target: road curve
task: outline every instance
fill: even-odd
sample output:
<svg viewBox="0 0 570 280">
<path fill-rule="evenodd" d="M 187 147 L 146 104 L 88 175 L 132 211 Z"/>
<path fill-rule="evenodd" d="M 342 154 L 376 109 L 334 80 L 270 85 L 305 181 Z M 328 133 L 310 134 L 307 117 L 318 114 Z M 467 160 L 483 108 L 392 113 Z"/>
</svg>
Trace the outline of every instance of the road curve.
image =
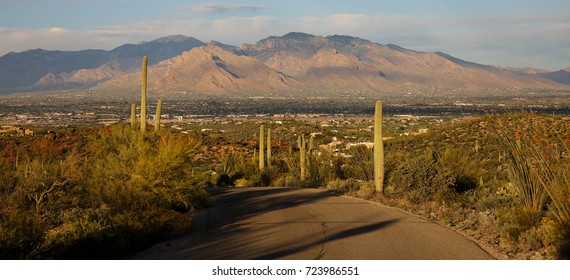
<svg viewBox="0 0 570 280">
<path fill-rule="evenodd" d="M 211 207 L 195 218 L 196 224 L 204 229 L 180 238 L 161 243 L 132 257 L 134 259 L 219 259 L 223 260 L 238 259 L 286 259 L 409 260 L 450 260 L 463 259 L 474 260 L 494 258 L 468 239 L 452 230 L 428 221 L 404 213 L 398 210 L 356 199 L 335 196 L 328 192 L 316 189 L 266 188 L 217 188 L 212 191 L 213 197 Z"/>
</svg>

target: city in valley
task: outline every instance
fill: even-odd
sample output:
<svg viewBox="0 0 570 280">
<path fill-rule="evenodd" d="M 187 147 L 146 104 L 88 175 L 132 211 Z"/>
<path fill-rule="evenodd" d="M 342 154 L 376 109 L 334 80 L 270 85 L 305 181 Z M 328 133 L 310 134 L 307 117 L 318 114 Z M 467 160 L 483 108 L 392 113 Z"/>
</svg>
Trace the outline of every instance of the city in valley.
<svg viewBox="0 0 570 280">
<path fill-rule="evenodd" d="M 270 93 L 253 96 L 236 96 L 217 94 L 193 93 L 176 93 L 166 94 L 163 98 L 162 120 L 165 126 L 180 129 L 196 123 L 213 123 L 223 121 L 293 120 L 302 121 L 343 120 L 357 118 L 370 119 L 374 111 L 375 100 L 382 100 L 385 104 L 384 114 L 387 119 L 408 117 L 417 121 L 438 119 L 440 123 L 459 119 L 500 113 L 519 112 L 532 112 L 541 114 L 570 116 L 570 92 L 565 90 L 548 90 L 544 91 L 507 89 L 470 90 L 436 89 L 411 89 L 392 92 L 384 91 L 330 91 L 279 93 Z M 121 97 L 107 93 L 87 91 L 65 92 L 14 94 L 0 97 L 0 124 L 4 133 L 22 128 L 42 134 L 48 131 L 57 131 L 74 128 L 101 126 L 130 121 L 130 106 L 134 101 L 140 109 L 140 97 L 131 93 Z M 150 95 L 149 110 L 155 112 L 157 96 Z M 148 115 L 149 121 L 155 117 L 154 113 Z M 435 122 L 424 121 L 425 125 Z"/>
</svg>

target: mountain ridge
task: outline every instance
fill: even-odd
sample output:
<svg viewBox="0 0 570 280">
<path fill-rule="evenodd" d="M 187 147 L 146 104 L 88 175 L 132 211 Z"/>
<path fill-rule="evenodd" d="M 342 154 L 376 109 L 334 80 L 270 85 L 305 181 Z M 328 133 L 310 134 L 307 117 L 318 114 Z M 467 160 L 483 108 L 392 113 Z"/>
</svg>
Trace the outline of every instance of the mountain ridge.
<svg viewBox="0 0 570 280">
<path fill-rule="evenodd" d="M 120 71 L 133 71 L 140 68 L 140 58 L 144 55 L 150 55 L 149 65 L 157 64 L 164 60 L 177 56 L 185 50 L 206 44 L 194 38 L 179 35 L 160 38 L 140 44 L 125 44 L 108 51 L 92 49 L 76 51 L 64 51 L 37 49 L 28 50 L 18 53 L 12 52 L 0 57 L 0 93 L 20 92 L 25 91 L 55 90 L 73 88 L 87 88 L 93 86 L 93 83 L 73 85 L 67 82 L 66 77 L 73 76 L 75 71 L 82 70 L 92 70 L 94 75 L 102 75 L 97 69 L 106 65 Z"/>
<path fill-rule="evenodd" d="M 441 52 L 419 52 L 391 44 L 384 45 L 360 38 L 346 35 L 319 36 L 300 32 L 291 32 L 281 36 L 270 36 L 253 43 L 233 46 L 214 41 L 204 43 L 194 38 L 181 35 L 168 36 L 139 44 L 124 44 L 109 51 L 91 50 L 68 52 L 37 49 L 16 53 L 12 52 L 0 57 L 0 93 L 6 92 L 93 88 L 107 90 L 137 88 L 140 70 L 140 58 L 145 55 L 149 56 L 149 71 L 157 76 L 153 90 L 161 92 L 174 91 L 231 93 L 284 91 L 327 88 L 332 89 L 391 89 L 405 87 L 476 88 L 566 88 L 570 84 L 567 70 L 548 72 L 537 69 L 503 68 L 466 61 Z"/>
</svg>

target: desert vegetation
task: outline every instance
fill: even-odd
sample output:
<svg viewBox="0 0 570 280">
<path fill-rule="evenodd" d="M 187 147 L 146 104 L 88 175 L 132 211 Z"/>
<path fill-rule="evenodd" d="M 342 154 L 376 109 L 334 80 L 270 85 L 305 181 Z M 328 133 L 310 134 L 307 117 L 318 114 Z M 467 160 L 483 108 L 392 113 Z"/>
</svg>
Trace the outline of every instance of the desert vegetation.
<svg viewBox="0 0 570 280">
<path fill-rule="evenodd" d="M 402 208 L 463 232 L 500 257 L 506 259 L 537 259 L 568 258 L 568 185 L 570 126 L 565 118 L 527 113 L 509 113 L 500 115 L 488 115 L 432 127 L 427 133 L 400 136 L 393 122 L 387 122 L 388 140 L 384 141 L 385 163 L 384 194 L 376 189 L 374 181 L 374 150 L 364 144 L 374 139 L 374 133 L 355 129 L 369 127 L 374 123 L 363 121 L 346 122 L 342 129 L 356 137 L 346 137 L 336 145 L 331 135 L 342 134 L 336 130 L 304 123 L 293 123 L 289 125 L 276 125 L 270 121 L 264 122 L 265 127 L 271 126 L 274 133 L 272 166 L 260 170 L 256 164 L 261 154 L 249 152 L 246 143 L 243 153 L 236 153 L 224 158 L 224 162 L 235 162 L 232 169 L 220 169 L 216 176 L 224 177 L 224 185 L 239 186 L 317 187 L 329 189 L 342 194 L 352 195 Z M 243 135 L 243 140 L 248 139 L 251 147 L 256 147 L 257 140 L 253 127 L 251 134 Z M 313 140 L 321 145 L 307 145 L 306 136 L 314 132 Z M 238 136 L 227 130 L 226 135 Z M 242 123 L 239 132 L 246 131 Z"/>
<path fill-rule="evenodd" d="M 356 177 L 349 172 L 344 174 L 349 180 L 337 180 L 327 184 L 327 188 L 401 207 L 430 219 L 455 228 L 477 240 L 485 247 L 496 252 L 501 258 L 514 259 L 568 258 L 568 233 L 570 229 L 568 225 L 570 155 L 569 150 L 570 127 L 567 120 L 561 118 L 525 113 L 513 113 L 502 115 L 488 116 L 439 128 L 427 134 L 388 141 L 386 148 L 387 170 L 385 196 L 370 193 L 368 177 L 364 176 Z M 352 174 L 367 174 L 359 170 L 372 170 L 370 150 L 354 149 L 355 160 L 346 165 L 357 171 Z"/>
<path fill-rule="evenodd" d="M 201 186 L 200 176 L 192 176 L 194 154 L 199 153 L 200 137 L 168 133 L 143 134 L 129 125 L 122 124 L 116 126 L 91 130 L 62 132 L 53 142 L 46 138 L 34 138 L 2 140 L 0 167 L 1 177 L 0 188 L 0 257 L 4 259 L 24 259 L 120 258 L 162 240 L 187 232 L 191 229 L 192 221 L 186 213 L 207 203 L 207 194 Z"/>
<path fill-rule="evenodd" d="M 2 258 L 119 258 L 162 240 L 190 231 L 192 223 L 188 211 L 207 205 L 207 187 L 304 187 L 325 188 L 337 193 L 373 200 L 409 211 L 462 232 L 502 259 L 545 259 L 568 258 L 569 200 L 570 130 L 567 118 L 529 113 L 508 113 L 461 119 L 448 119 L 391 117 L 383 119 L 384 174 L 382 194 L 375 186 L 374 150 L 370 146 L 374 140 L 374 118 L 319 118 L 302 120 L 261 117 L 253 120 L 231 119 L 193 122 L 174 128 L 141 132 L 138 122 L 133 126 L 125 124 L 79 130 L 61 130 L 56 138 L 3 136 L 0 160 L 1 175 L 0 242 Z"/>
</svg>

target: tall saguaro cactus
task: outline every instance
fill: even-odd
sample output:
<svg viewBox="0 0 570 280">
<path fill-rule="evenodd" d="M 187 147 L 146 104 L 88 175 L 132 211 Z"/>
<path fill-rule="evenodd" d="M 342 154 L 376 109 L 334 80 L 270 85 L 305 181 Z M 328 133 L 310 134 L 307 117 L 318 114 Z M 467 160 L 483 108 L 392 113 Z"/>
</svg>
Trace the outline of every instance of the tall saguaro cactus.
<svg viewBox="0 0 570 280">
<path fill-rule="evenodd" d="M 307 176 L 306 164 L 307 156 L 307 143 L 306 143 L 304 135 L 302 135 L 300 143 L 300 179 L 302 180 L 306 180 Z"/>
<path fill-rule="evenodd" d="M 136 104 L 134 103 L 132 103 L 131 108 L 131 126 L 134 127 L 136 126 Z"/>
<path fill-rule="evenodd" d="M 266 154 L 267 162 L 267 166 L 270 167 L 271 167 L 272 154 L 271 139 L 271 129 L 268 129 L 267 132 L 267 156 Z"/>
<path fill-rule="evenodd" d="M 382 134 L 382 102 L 377 100 L 375 109 L 374 126 L 374 176 L 375 186 L 376 192 L 380 193 L 384 192 L 383 184 L 384 180 L 384 152 Z"/>
<path fill-rule="evenodd" d="M 259 152 L 259 169 L 262 170 L 265 168 L 265 164 L 264 145 L 264 127 L 262 124 L 260 127 Z"/>
<path fill-rule="evenodd" d="M 144 55 L 142 63 L 142 74 L 141 103 L 141 131 L 144 132 L 146 131 L 146 104 L 147 82 L 147 71 L 148 57 Z"/>
<path fill-rule="evenodd" d="M 154 130 L 157 131 L 160 129 L 161 114 L 162 104 L 162 98 L 159 98 L 157 106 L 156 114 L 155 119 L 155 123 Z"/>
</svg>

